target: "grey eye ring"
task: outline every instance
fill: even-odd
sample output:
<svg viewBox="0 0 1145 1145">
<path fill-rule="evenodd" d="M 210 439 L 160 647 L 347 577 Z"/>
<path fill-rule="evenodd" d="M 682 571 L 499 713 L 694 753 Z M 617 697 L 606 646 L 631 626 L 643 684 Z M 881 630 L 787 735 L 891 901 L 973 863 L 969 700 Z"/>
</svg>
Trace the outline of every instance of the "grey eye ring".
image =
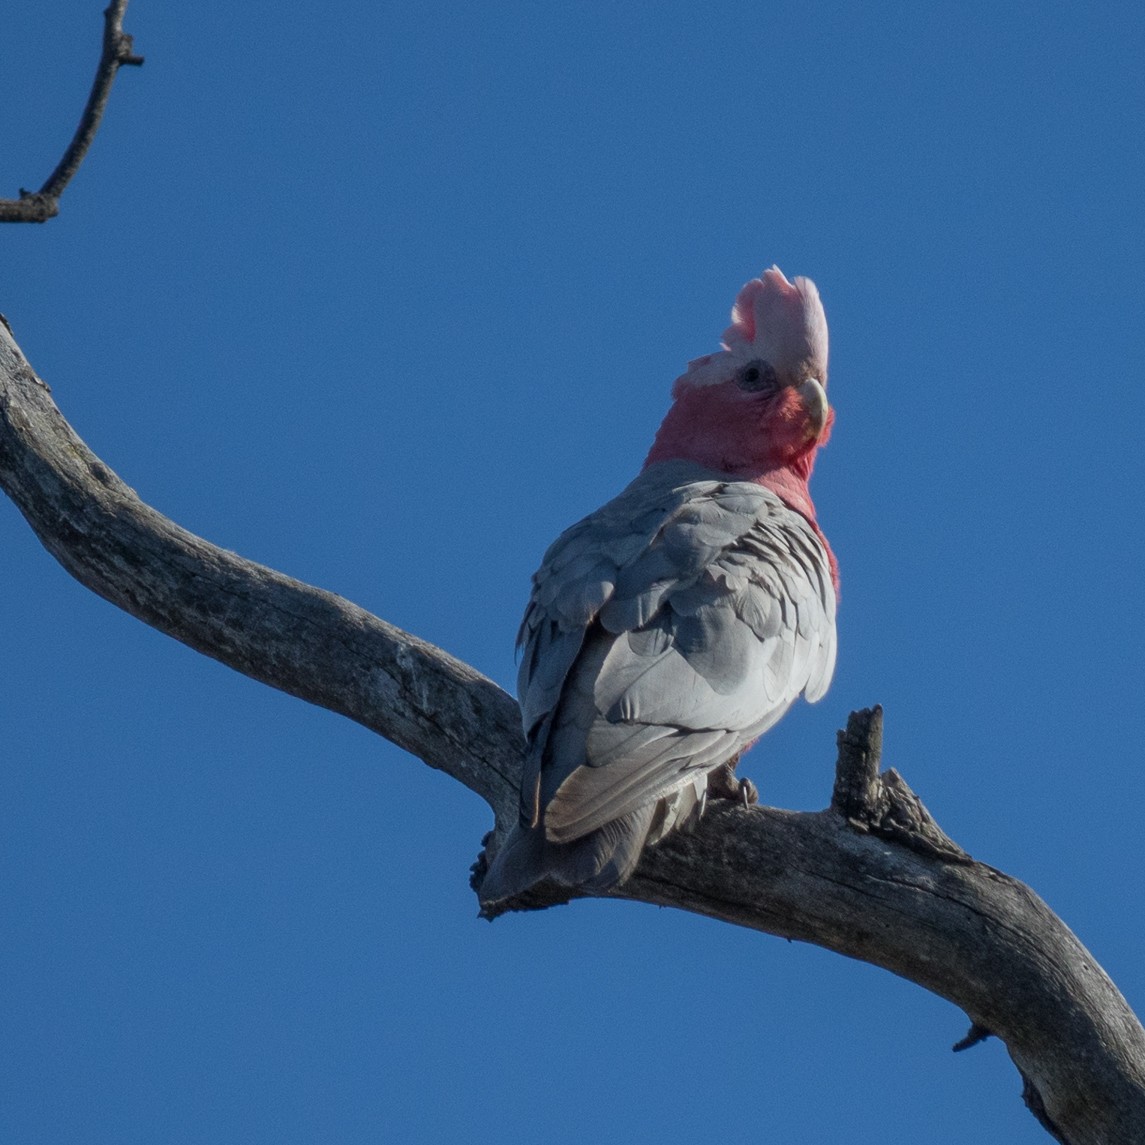
<svg viewBox="0 0 1145 1145">
<path fill-rule="evenodd" d="M 742 368 L 737 379 L 740 388 L 748 392 L 761 392 L 777 388 L 778 381 L 775 369 L 770 363 L 762 359 L 755 359 Z"/>
</svg>

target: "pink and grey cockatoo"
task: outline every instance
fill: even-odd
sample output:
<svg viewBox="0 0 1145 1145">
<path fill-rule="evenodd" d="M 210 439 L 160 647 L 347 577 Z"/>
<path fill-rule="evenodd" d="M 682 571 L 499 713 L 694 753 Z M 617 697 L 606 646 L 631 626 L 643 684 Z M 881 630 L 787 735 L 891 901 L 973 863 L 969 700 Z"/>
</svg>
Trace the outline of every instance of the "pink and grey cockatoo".
<svg viewBox="0 0 1145 1145">
<path fill-rule="evenodd" d="M 711 781 L 714 794 L 751 794 L 731 773 L 740 754 L 783 715 L 800 694 L 815 702 L 826 692 L 835 667 L 837 564 L 819 525 L 807 486 L 814 462 L 834 418 L 826 399 L 828 331 L 818 290 L 806 277 L 789 281 L 775 266 L 743 286 L 719 351 L 693 361 L 673 387 L 673 400 L 640 474 L 619 496 L 563 533 L 548 550 L 536 575 L 518 641 L 522 654 L 518 685 L 527 745 L 521 787 L 520 820 L 492 861 L 478 889 L 485 908 L 505 903 L 540 883 L 602 891 L 625 881 L 645 848 L 702 814 Z"/>
</svg>

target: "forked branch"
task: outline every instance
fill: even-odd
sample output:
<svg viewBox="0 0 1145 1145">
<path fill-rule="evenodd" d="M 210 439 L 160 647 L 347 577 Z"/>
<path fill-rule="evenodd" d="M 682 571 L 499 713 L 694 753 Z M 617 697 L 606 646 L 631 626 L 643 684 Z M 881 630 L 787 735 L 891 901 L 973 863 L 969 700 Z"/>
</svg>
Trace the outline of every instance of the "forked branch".
<svg viewBox="0 0 1145 1145">
<path fill-rule="evenodd" d="M 134 54 L 132 37 L 124 32 L 122 25 L 128 0 L 112 0 L 104 14 L 104 29 L 101 55 L 92 88 L 75 134 L 59 163 L 40 189 L 34 192 L 21 189 L 19 199 L 0 199 L 0 222 L 44 222 L 58 214 L 60 197 L 69 182 L 79 168 L 93 141 L 102 119 L 115 77 L 120 67 L 126 65 L 141 66 L 144 58 Z"/>
</svg>

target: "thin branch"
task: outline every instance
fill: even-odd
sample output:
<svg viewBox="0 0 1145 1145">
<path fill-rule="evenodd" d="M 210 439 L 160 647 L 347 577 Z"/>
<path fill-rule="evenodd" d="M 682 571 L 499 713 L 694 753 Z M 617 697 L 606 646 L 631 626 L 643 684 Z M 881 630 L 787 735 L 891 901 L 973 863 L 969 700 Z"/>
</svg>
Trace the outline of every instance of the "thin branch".
<svg viewBox="0 0 1145 1145">
<path fill-rule="evenodd" d="M 1022 1076 L 1027 1104 L 1048 1132 L 1070 1145 L 1141 1142 L 1145 1117 L 1145 1033 L 1118 990 L 1072 933 L 1027 886 L 967 856 L 944 835 L 898 774 L 878 771 L 880 711 L 854 713 L 840 740 L 834 806 L 816 814 L 715 804 L 692 836 L 674 835 L 644 855 L 634 876 L 613 896 L 680 908 L 790 939 L 800 939 L 884 967 L 956 1003 L 978 1029 L 1003 1039 Z M 83 584 L 137 617 L 245 674 L 356 720 L 460 780 L 488 801 L 503 829 L 514 817 L 522 740 L 513 699 L 473 669 L 342 599 L 208 544 L 149 508 L 78 439 L 5 330 L 0 329 L 0 482 L 51 553 Z"/>
<path fill-rule="evenodd" d="M 966 1035 L 952 1046 L 952 1051 L 956 1053 L 962 1052 L 979 1044 L 992 1036 L 991 1031 L 973 1023 Z"/>
<path fill-rule="evenodd" d="M 134 54 L 132 37 L 123 31 L 122 24 L 128 0 L 112 0 L 104 15 L 104 30 L 101 56 L 89 97 L 73 139 L 56 167 L 39 191 L 32 192 L 21 189 L 19 199 L 0 199 L 0 222 L 44 222 L 58 214 L 60 198 L 68 183 L 78 170 L 93 141 L 102 119 L 116 74 L 122 65 L 142 66 L 144 58 Z"/>
</svg>

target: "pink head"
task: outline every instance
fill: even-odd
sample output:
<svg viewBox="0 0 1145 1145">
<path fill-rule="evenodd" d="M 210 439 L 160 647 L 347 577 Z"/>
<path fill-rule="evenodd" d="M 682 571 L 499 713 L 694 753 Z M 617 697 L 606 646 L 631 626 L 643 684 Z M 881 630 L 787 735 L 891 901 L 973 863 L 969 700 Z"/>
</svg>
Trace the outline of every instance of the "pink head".
<svg viewBox="0 0 1145 1145">
<path fill-rule="evenodd" d="M 806 485 L 817 449 L 827 439 L 834 416 L 826 401 L 828 338 L 826 319 L 817 289 L 809 279 L 797 277 L 792 283 L 774 266 L 742 287 L 732 311 L 732 322 L 723 335 L 723 350 L 692 361 L 673 387 L 674 402 L 659 429 L 645 465 L 671 459 L 689 459 L 741 480 L 757 481 L 774 489 L 790 506 L 815 519 Z"/>
</svg>

